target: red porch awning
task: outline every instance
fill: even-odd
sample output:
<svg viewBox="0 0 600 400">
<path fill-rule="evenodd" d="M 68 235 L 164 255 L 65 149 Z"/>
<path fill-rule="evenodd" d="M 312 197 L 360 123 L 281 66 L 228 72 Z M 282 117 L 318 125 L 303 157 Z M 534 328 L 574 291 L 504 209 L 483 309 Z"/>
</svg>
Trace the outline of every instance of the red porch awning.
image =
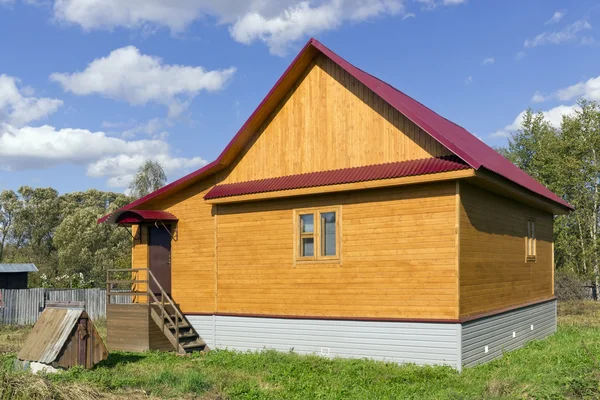
<svg viewBox="0 0 600 400">
<path fill-rule="evenodd" d="M 113 223 L 121 225 L 129 225 L 162 221 L 176 221 L 179 219 L 169 212 L 157 210 L 125 210 L 123 211 L 117 211 L 109 216 L 104 222 L 109 223 Z"/>
</svg>

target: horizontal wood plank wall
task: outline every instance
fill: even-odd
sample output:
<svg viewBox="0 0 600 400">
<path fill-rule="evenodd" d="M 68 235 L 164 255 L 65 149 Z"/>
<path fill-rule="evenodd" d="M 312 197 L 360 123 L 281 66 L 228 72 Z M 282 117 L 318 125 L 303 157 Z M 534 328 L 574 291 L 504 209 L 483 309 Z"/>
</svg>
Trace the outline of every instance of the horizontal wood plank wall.
<svg viewBox="0 0 600 400">
<path fill-rule="evenodd" d="M 460 182 L 460 317 L 481 313 L 551 297 L 553 293 L 552 277 L 553 267 L 552 262 L 553 216 L 549 213 L 541 211 L 468 184 Z M 534 217 L 536 222 L 537 246 L 537 262 L 525 262 L 525 239 L 527 232 L 527 217 Z"/>
<path fill-rule="evenodd" d="M 456 290 L 456 260 L 455 223 L 456 217 L 455 182 L 448 182 L 335 194 L 227 205 L 219 205 L 217 222 L 218 258 L 218 291 L 217 312 L 228 313 L 274 315 L 451 319 L 457 317 Z M 294 266 L 293 257 L 294 235 L 293 208 L 341 205 L 341 262 L 321 263 L 298 263 Z"/>
<path fill-rule="evenodd" d="M 451 154 L 444 147 L 325 56 L 321 55 L 316 58 L 228 170 L 223 171 L 220 176 L 225 178 L 224 183 L 244 181 L 295 174 L 431 157 Z"/>
<path fill-rule="evenodd" d="M 172 276 L 171 289 L 173 299 L 178 304 L 183 312 L 211 312 L 215 311 L 214 278 L 215 259 L 214 228 L 212 205 L 205 203 L 203 196 L 215 183 L 214 178 L 203 181 L 184 189 L 165 199 L 155 201 L 147 205 L 147 208 L 164 210 L 173 214 L 180 219 L 176 224 L 177 232 L 176 239 L 171 242 L 171 272 Z"/>
</svg>

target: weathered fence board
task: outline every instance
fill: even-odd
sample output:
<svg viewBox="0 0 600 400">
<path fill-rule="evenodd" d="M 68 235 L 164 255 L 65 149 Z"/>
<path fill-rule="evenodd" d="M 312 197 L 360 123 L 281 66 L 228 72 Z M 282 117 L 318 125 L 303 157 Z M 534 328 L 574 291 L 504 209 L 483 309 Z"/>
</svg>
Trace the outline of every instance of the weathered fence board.
<svg viewBox="0 0 600 400">
<path fill-rule="evenodd" d="M 0 324 L 9 325 L 27 325 L 34 324 L 37 320 L 39 315 L 45 308 L 46 302 L 51 301 L 84 301 L 86 310 L 92 319 L 104 318 L 106 315 L 106 291 L 103 289 L 52 289 L 36 288 L 34 289 L 0 289 L 0 293 L 3 307 L 0 307 Z M 110 299 L 112 303 L 126 304 L 131 302 L 131 296 L 114 296 Z"/>
</svg>

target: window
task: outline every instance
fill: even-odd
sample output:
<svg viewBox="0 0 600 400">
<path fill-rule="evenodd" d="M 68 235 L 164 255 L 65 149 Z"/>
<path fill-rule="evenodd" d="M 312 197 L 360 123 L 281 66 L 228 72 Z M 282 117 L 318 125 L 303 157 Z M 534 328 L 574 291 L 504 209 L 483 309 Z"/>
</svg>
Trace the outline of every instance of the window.
<svg viewBox="0 0 600 400">
<path fill-rule="evenodd" d="M 340 232 L 339 225 L 339 208 L 318 209 L 296 210 L 294 214 L 297 234 L 296 238 L 295 253 L 297 261 L 334 260 L 339 259 L 340 252 L 339 247 L 339 236 Z"/>
<path fill-rule="evenodd" d="M 536 261 L 536 231 L 535 220 L 532 218 L 527 218 L 527 226 L 526 249 L 526 257 L 527 261 Z"/>
</svg>

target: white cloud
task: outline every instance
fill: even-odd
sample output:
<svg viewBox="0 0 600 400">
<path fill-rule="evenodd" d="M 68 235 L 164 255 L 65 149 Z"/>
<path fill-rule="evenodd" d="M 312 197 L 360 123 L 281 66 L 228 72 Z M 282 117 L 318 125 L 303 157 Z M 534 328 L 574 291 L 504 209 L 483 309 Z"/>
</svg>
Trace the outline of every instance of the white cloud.
<svg viewBox="0 0 600 400">
<path fill-rule="evenodd" d="M 230 29 L 231 36 L 237 41 L 245 44 L 249 44 L 256 40 L 266 42 L 273 54 L 285 54 L 287 44 L 310 34 L 315 34 L 324 30 L 337 28 L 341 23 L 338 10 L 334 4 L 327 4 L 317 7 L 311 7 L 308 2 L 301 2 L 297 6 L 291 7 L 279 15 L 270 18 L 266 18 L 260 14 L 255 12 L 247 14 L 238 20 Z"/>
<path fill-rule="evenodd" d="M 89 165 L 87 169 L 87 174 L 92 177 L 108 177 L 108 187 L 127 187 L 140 166 L 147 160 L 151 159 L 160 163 L 168 176 L 174 172 L 196 169 L 208 163 L 200 157 L 188 158 L 182 158 L 172 157 L 166 154 L 160 154 L 152 156 L 137 154 L 122 154 L 117 156 L 102 159 Z"/>
<path fill-rule="evenodd" d="M 586 37 L 582 37 L 580 41 L 580 44 L 586 46 L 595 44 L 596 42 L 595 38 L 587 36 Z"/>
<path fill-rule="evenodd" d="M 472 84 L 473 82 L 473 78 L 472 76 L 468 76 L 465 80 L 465 82 L 464 82 L 466 86 L 468 86 Z"/>
<path fill-rule="evenodd" d="M 520 61 L 525 58 L 527 54 L 523 51 L 519 51 L 515 56 L 515 60 Z"/>
<path fill-rule="evenodd" d="M 492 57 L 487 57 L 489 58 L 485 58 L 482 62 L 482 65 L 491 65 L 495 63 L 495 59 Z"/>
<path fill-rule="evenodd" d="M 2 74 L 0 77 L 0 123 L 4 121 L 12 125 L 21 126 L 33 121 L 46 117 L 54 112 L 63 105 L 62 101 L 58 99 L 33 97 L 34 92 L 33 89 L 27 86 L 19 88 L 20 80 L 10 76 Z"/>
<path fill-rule="evenodd" d="M 373 0 L 365 2 L 357 1 L 350 1 L 334 0 L 314 7 L 306 0 L 287 8 L 280 13 L 268 18 L 258 12 L 250 12 L 239 18 L 230 28 L 230 34 L 238 42 L 248 44 L 258 40 L 266 43 L 273 54 L 284 55 L 287 51 L 288 45 L 304 37 L 317 34 L 323 31 L 338 28 L 345 20 L 356 21 L 361 21 L 385 14 L 398 14 L 404 10 L 401 2 L 394 0 Z"/>
<path fill-rule="evenodd" d="M 600 76 L 592 78 L 584 82 L 580 82 L 574 85 L 559 90 L 555 93 L 555 97 L 561 100 L 569 100 L 574 99 L 579 97 L 583 97 L 589 100 L 600 101 Z"/>
<path fill-rule="evenodd" d="M 558 90 L 548 96 L 543 96 L 538 92 L 534 93 L 533 102 L 542 102 L 551 99 L 555 99 L 563 101 L 573 100 L 579 98 L 583 98 L 594 101 L 600 101 L 600 76 L 598 76 Z"/>
<path fill-rule="evenodd" d="M 207 164 L 201 157 L 188 158 L 172 157 L 168 143 L 162 140 L 127 140 L 108 136 L 103 132 L 94 132 L 84 129 L 57 129 L 51 126 L 32 127 L 28 126 L 19 128 L 5 123 L 0 125 L 0 169 L 9 171 L 33 169 L 42 169 L 64 164 L 87 165 L 87 175 L 93 177 L 107 177 L 110 185 L 117 187 L 126 187 L 137 169 L 144 161 L 150 159 L 159 161 L 169 174 Z"/>
<path fill-rule="evenodd" d="M 557 23 L 561 21 L 565 14 L 565 11 L 556 11 L 552 16 L 550 19 L 545 22 L 545 25 L 553 24 Z"/>
<path fill-rule="evenodd" d="M 536 103 L 540 103 L 546 101 L 546 97 L 541 93 L 542 92 L 536 91 L 531 100 L 532 102 Z"/>
<path fill-rule="evenodd" d="M 239 42 L 247 44 L 259 40 L 267 44 L 273 54 L 283 54 L 290 43 L 305 37 L 338 27 L 345 22 L 360 22 L 381 15 L 405 14 L 403 0 L 239 0 L 231 1 L 209 0 L 54 0 L 54 15 L 57 20 L 78 25 L 86 30 L 105 29 L 110 30 L 120 27 L 150 31 L 163 27 L 170 29 L 173 33 L 180 33 L 197 20 L 208 17 L 228 26 L 232 37 Z M 465 0 L 440 0 L 444 4 L 454 4 L 461 3 Z"/>
<path fill-rule="evenodd" d="M 467 3 L 467 0 L 416 0 L 417 2 L 422 4 L 424 9 L 428 10 L 432 10 L 440 6 L 453 6 L 462 4 Z"/>
<path fill-rule="evenodd" d="M 554 128 L 559 128 L 561 124 L 564 115 L 569 115 L 580 109 L 578 105 L 572 105 L 570 106 L 562 105 L 543 112 L 545 118 Z M 489 135 L 496 138 L 510 137 L 512 133 L 517 131 L 521 128 L 524 117 L 526 111 L 522 111 L 515 119 L 512 123 Z"/>
<path fill-rule="evenodd" d="M 541 33 L 532 39 L 527 39 L 524 43 L 525 48 L 530 48 L 548 44 L 559 44 L 576 40 L 581 32 L 591 29 L 592 27 L 590 23 L 584 20 L 578 20 L 559 31 Z"/>
<path fill-rule="evenodd" d="M 112 51 L 108 56 L 94 60 L 82 72 L 68 73 L 53 73 L 50 79 L 61 84 L 64 89 L 77 95 L 99 94 L 112 99 L 122 100 L 134 105 L 143 105 L 149 102 L 163 104 L 169 108 L 169 116 L 175 117 L 185 110 L 189 101 L 201 91 L 219 91 L 235 72 L 235 68 L 207 71 L 201 67 L 164 64 L 161 58 L 142 54 L 135 46 L 129 46 Z"/>
</svg>

